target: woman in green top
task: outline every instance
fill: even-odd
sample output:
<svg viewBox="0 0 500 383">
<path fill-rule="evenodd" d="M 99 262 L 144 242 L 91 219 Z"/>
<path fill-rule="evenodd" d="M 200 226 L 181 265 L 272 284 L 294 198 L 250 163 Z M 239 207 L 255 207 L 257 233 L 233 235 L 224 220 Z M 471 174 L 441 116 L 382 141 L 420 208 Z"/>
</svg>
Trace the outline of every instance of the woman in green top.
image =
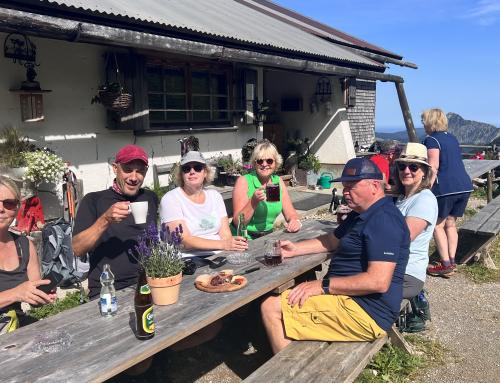
<svg viewBox="0 0 500 383">
<path fill-rule="evenodd" d="M 243 212 L 249 236 L 255 238 L 272 232 L 274 223 L 279 214 L 283 213 L 287 223 L 285 226 L 288 232 L 298 232 L 302 226 L 297 213 L 293 206 L 286 187 L 280 177 L 273 173 L 282 165 L 282 158 L 273 144 L 267 140 L 262 140 L 255 148 L 251 157 L 251 162 L 254 167 L 254 171 L 239 178 L 236 182 L 233 192 L 233 221 L 232 230 L 234 231 L 238 224 L 239 215 Z M 270 202 L 266 200 L 266 196 L 265 189 L 267 184 L 279 184 L 280 188 L 280 197 L 278 202 Z"/>
</svg>

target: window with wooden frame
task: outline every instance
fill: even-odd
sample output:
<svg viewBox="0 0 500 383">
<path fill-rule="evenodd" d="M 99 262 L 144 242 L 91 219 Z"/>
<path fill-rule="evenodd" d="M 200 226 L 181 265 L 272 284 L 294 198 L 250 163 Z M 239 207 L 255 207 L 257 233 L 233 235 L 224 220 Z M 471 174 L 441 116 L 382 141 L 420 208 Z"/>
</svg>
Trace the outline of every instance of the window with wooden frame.
<svg viewBox="0 0 500 383">
<path fill-rule="evenodd" d="M 148 63 L 146 70 L 146 76 L 148 91 L 149 118 L 151 128 L 166 128 L 187 125 L 219 125 L 229 123 L 231 118 L 232 93 L 231 88 L 231 67 L 204 65 L 198 65 L 190 63 L 181 64 L 157 63 Z"/>
</svg>

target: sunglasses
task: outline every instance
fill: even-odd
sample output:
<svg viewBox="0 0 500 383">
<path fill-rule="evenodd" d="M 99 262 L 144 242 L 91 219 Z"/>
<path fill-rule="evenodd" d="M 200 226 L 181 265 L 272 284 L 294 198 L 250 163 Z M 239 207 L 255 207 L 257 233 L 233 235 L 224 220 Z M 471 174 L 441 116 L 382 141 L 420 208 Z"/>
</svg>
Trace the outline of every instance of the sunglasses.
<svg viewBox="0 0 500 383">
<path fill-rule="evenodd" d="M 258 165 L 263 165 L 265 161 L 267 164 L 268 165 L 272 165 L 274 163 L 274 159 L 269 158 L 267 159 L 257 159 L 256 162 Z"/>
<path fill-rule="evenodd" d="M 193 165 L 187 164 L 181 167 L 182 170 L 184 174 L 190 173 L 191 169 L 195 169 L 193 170 L 198 173 L 202 171 L 204 169 L 204 165 L 202 164 L 197 164 Z"/>
<path fill-rule="evenodd" d="M 416 172 L 419 168 L 420 170 L 420 165 L 415 163 L 410 163 L 398 162 L 397 166 L 399 171 L 403 171 L 408 167 L 411 172 Z"/>
<path fill-rule="evenodd" d="M 6 199 L 4 200 L 0 200 L 0 202 L 2 202 L 5 209 L 10 210 L 15 210 L 17 209 L 19 205 L 19 201 L 16 199 Z"/>
</svg>

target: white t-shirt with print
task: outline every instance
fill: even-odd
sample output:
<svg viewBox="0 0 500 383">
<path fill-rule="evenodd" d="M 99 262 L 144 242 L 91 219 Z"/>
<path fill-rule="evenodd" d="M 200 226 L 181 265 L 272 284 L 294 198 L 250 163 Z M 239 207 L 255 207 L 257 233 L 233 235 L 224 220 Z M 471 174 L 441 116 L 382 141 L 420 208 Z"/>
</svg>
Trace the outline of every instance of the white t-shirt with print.
<svg viewBox="0 0 500 383">
<path fill-rule="evenodd" d="M 212 189 L 204 189 L 205 197 L 205 202 L 201 204 L 196 203 L 190 200 L 184 193 L 179 186 L 164 195 L 160 204 L 160 218 L 162 224 L 180 220 L 184 221 L 191 235 L 202 238 L 216 240 L 220 239 L 219 233 L 221 226 L 221 219 L 228 216 L 223 199 L 220 193 Z M 191 251 L 183 253 L 183 256 L 208 256 L 216 252 L 203 250 L 201 251 Z"/>
</svg>

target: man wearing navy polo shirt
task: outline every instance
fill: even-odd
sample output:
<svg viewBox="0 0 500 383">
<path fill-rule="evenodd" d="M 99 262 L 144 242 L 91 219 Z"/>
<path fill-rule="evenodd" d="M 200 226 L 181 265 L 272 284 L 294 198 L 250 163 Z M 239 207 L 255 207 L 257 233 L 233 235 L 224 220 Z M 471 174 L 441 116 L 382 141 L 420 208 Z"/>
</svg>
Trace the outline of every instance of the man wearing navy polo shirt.
<svg viewBox="0 0 500 383">
<path fill-rule="evenodd" d="M 343 195 L 349 207 L 353 210 L 334 232 L 316 238 L 295 243 L 288 241 L 281 241 L 283 257 L 291 257 L 309 254 L 336 251 L 331 260 L 328 272 L 323 280 L 304 282 L 279 296 L 268 297 L 262 304 L 262 317 L 272 348 L 275 353 L 287 346 L 293 340 L 354 341 L 370 341 L 384 336 L 397 318 L 402 298 L 402 285 L 409 254 L 410 236 L 404 218 L 389 198 L 384 195 L 384 183 L 382 174 L 376 165 L 366 158 L 354 158 L 347 162 L 340 178 L 333 180 L 343 184 Z"/>
</svg>

